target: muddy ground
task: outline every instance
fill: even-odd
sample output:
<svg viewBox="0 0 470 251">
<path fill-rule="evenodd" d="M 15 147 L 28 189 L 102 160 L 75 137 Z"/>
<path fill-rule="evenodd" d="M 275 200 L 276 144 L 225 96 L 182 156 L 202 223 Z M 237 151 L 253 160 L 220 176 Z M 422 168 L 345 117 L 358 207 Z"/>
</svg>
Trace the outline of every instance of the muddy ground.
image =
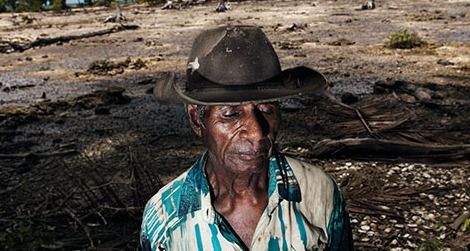
<svg viewBox="0 0 470 251">
<path fill-rule="evenodd" d="M 61 14 L 48 12 L 42 13 L 0 14 L 0 227 L 0 250 L 136 250 L 142 205 L 161 186 L 185 170 L 203 149 L 186 124 L 182 107 L 157 104 L 151 94 L 154 82 L 165 77 L 168 71 L 183 72 L 191 40 L 204 27 L 231 23 L 261 25 L 273 43 L 284 68 L 302 64 L 311 66 L 324 73 L 330 82 L 330 90 L 336 97 L 360 109 L 373 132 L 368 132 L 356 114 L 324 97 L 307 96 L 300 99 L 282 101 L 283 129 L 278 141 L 281 151 L 321 166 L 336 178 L 348 199 L 357 250 L 468 250 L 470 241 L 468 221 L 470 181 L 468 154 L 470 139 L 470 23 L 469 4 L 465 1 L 379 1 L 376 10 L 359 11 L 359 1 L 285 1 L 231 2 L 231 10 L 225 13 L 214 13 L 215 3 L 166 11 L 143 5 L 123 6 L 124 23 L 139 25 L 139 29 L 122 31 L 18 51 L 10 43 L 25 44 L 36 39 L 89 33 L 114 27 L 117 23 L 102 23 L 105 18 L 116 13 L 114 8 L 97 8 L 77 9 Z M 371 138 L 429 145 L 453 145 L 458 150 L 433 155 L 432 151 L 420 156 L 397 154 L 376 155 L 372 152 L 338 151 L 324 155 L 313 154 L 316 144 L 325 139 L 338 140 L 348 138 Z M 400 50 L 385 47 L 388 35 L 405 28 L 418 34 L 426 44 L 418 48 Z"/>
</svg>

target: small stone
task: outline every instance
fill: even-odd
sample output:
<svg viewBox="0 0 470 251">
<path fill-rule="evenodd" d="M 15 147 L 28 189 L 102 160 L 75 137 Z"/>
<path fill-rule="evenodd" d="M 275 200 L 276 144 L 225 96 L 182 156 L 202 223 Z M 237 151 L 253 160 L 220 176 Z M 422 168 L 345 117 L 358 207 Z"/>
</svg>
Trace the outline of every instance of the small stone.
<svg viewBox="0 0 470 251">
<path fill-rule="evenodd" d="M 407 94 L 403 94 L 399 95 L 399 97 L 403 102 L 408 103 L 415 103 L 417 101 L 415 97 L 411 95 Z"/>
<path fill-rule="evenodd" d="M 406 233 L 406 234 L 402 236 L 405 238 L 409 238 L 410 236 L 410 234 Z"/>
<path fill-rule="evenodd" d="M 367 236 L 371 237 L 375 235 L 375 232 L 371 231 L 368 231 L 367 234 Z"/>
<path fill-rule="evenodd" d="M 412 248 L 416 248 L 417 246 L 417 245 L 413 243 L 408 240 L 407 241 L 407 246 L 411 247 Z"/>
<path fill-rule="evenodd" d="M 401 229 L 405 227 L 404 226 L 403 224 L 395 224 L 394 226 L 397 228 Z"/>
<path fill-rule="evenodd" d="M 358 220 L 353 218 L 353 220 L 352 218 L 350 222 L 353 224 L 357 224 L 358 222 Z"/>
<path fill-rule="evenodd" d="M 387 233 L 389 233 L 393 230 L 390 228 L 385 228 L 384 232 Z"/>
<path fill-rule="evenodd" d="M 417 226 L 417 224 L 407 224 L 408 227 L 412 228 L 416 228 Z"/>
<path fill-rule="evenodd" d="M 370 230 L 370 226 L 367 225 L 363 225 L 362 227 L 361 225 L 361 229 L 365 231 L 366 231 Z"/>
<path fill-rule="evenodd" d="M 341 97 L 341 101 L 346 104 L 352 104 L 358 101 L 359 100 L 358 96 L 354 94 L 349 92 L 344 92 L 346 93 L 343 93 Z"/>
<path fill-rule="evenodd" d="M 369 242 L 370 239 L 366 237 L 365 238 L 361 238 L 360 241 L 363 242 Z"/>
<path fill-rule="evenodd" d="M 108 115 L 110 114 L 110 110 L 107 108 L 101 107 L 99 107 L 95 109 L 95 114 L 98 115 Z"/>
<path fill-rule="evenodd" d="M 392 240 L 390 244 L 393 245 L 397 245 L 398 243 L 399 242 L 395 239 L 393 240 Z"/>
<path fill-rule="evenodd" d="M 426 102 L 431 100 L 432 96 L 432 91 L 428 89 L 422 88 L 418 88 L 415 92 L 415 97 L 419 100 L 423 102 Z"/>
<path fill-rule="evenodd" d="M 443 65 L 445 66 L 450 65 L 454 65 L 454 63 L 446 59 L 439 59 L 437 62 L 437 64 Z"/>
<path fill-rule="evenodd" d="M 435 219 L 435 215 L 431 213 L 429 214 L 424 216 L 424 219 L 427 220 L 434 220 Z"/>
</svg>

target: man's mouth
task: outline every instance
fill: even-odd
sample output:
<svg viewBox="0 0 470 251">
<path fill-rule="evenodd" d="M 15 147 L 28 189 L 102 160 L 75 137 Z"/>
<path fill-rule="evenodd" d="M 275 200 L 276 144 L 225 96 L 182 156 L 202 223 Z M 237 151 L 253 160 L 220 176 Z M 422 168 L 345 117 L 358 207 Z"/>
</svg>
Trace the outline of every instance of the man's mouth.
<svg viewBox="0 0 470 251">
<path fill-rule="evenodd" d="M 247 152 L 239 152 L 238 154 L 241 159 L 248 160 L 253 160 L 257 159 L 266 158 L 267 156 L 267 152 L 265 151 L 249 151 Z"/>
</svg>

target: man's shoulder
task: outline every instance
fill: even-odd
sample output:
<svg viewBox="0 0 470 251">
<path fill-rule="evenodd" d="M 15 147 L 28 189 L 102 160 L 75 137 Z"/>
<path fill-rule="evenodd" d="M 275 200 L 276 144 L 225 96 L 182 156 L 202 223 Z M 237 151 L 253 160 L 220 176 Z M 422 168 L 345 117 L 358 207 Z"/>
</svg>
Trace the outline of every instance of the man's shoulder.
<svg viewBox="0 0 470 251">
<path fill-rule="evenodd" d="M 172 214 L 176 213 L 183 185 L 186 178 L 189 170 L 188 170 L 161 188 L 159 190 L 147 203 L 144 212 L 144 221 L 148 220 L 152 217 L 157 217 L 161 221 L 168 219 Z"/>
<path fill-rule="evenodd" d="M 296 178 L 300 185 L 307 185 L 311 188 L 313 188 L 333 190 L 336 185 L 335 185 L 334 181 L 329 174 L 328 174 L 322 169 L 312 164 L 296 159 L 286 156 L 286 160 L 294 173 Z"/>
<path fill-rule="evenodd" d="M 322 169 L 316 166 L 294 158 L 286 157 L 286 159 L 293 172 L 298 183 L 301 194 L 301 201 L 298 208 L 311 219 L 320 225 L 326 229 L 326 225 L 324 225 L 326 215 L 328 220 L 334 207 L 334 202 L 335 190 L 337 190 L 337 186 L 334 180 Z"/>
</svg>

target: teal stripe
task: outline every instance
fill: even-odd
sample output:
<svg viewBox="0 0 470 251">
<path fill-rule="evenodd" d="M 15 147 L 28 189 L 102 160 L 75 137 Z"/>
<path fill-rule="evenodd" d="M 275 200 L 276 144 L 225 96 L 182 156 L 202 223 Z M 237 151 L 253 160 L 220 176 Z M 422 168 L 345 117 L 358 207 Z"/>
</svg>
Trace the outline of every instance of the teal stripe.
<svg viewBox="0 0 470 251">
<path fill-rule="evenodd" d="M 282 212 L 282 208 L 280 205 L 278 208 L 278 216 L 280 224 L 282 235 L 282 242 L 283 240 L 282 246 L 282 250 L 287 251 L 288 249 L 287 250 L 286 233 L 286 227 L 283 218 Z"/>
<path fill-rule="evenodd" d="M 222 251 L 220 243 L 217 234 L 218 236 L 218 231 L 215 224 L 211 224 L 209 225 L 211 232 L 212 236 L 211 238 L 213 249 L 215 251 Z"/>
<path fill-rule="evenodd" d="M 297 208 L 297 203 L 293 203 L 293 208 L 300 235 L 303 245 L 306 246 L 307 244 L 307 236 L 305 226 L 299 211 Z"/>
<path fill-rule="evenodd" d="M 329 246 L 331 250 L 339 250 L 340 244 L 341 246 L 343 228 L 344 223 L 342 215 L 342 207 L 344 202 L 341 194 L 337 185 L 333 181 L 334 185 L 333 207 L 328 226 L 327 231 L 328 232 Z"/>
<path fill-rule="evenodd" d="M 271 237 L 268 244 L 268 251 L 278 251 L 280 250 L 278 238 Z"/>
<path fill-rule="evenodd" d="M 275 157 L 271 157 L 269 167 L 269 177 L 268 192 L 268 196 L 271 197 L 275 191 L 276 189 L 277 181 L 277 177 L 278 165 L 277 161 Z"/>
<path fill-rule="evenodd" d="M 152 237 L 155 235 L 156 230 L 160 227 L 161 227 L 161 228 L 157 236 L 158 239 L 163 232 L 165 228 L 161 226 L 161 222 L 157 219 L 156 218 L 154 225 L 153 223 L 153 227 L 149 226 L 147 227 L 149 228 L 148 231 L 148 235 Z"/>
<path fill-rule="evenodd" d="M 157 211 L 152 205 L 152 208 L 148 208 L 146 211 L 146 215 L 144 217 L 146 221 L 146 222 L 150 222 L 153 221 L 156 216 L 157 212 Z"/>
<path fill-rule="evenodd" d="M 198 251 L 203 251 L 203 246 L 201 236 L 199 224 L 198 223 L 195 227 L 195 231 L 197 244 Z"/>
<path fill-rule="evenodd" d="M 152 236 L 154 236 L 156 230 L 160 227 L 160 232 L 159 230 L 156 234 L 157 239 L 163 238 L 162 237 L 165 233 L 167 230 L 166 226 L 161 226 L 161 224 L 159 220 L 156 225 L 154 227 L 152 231 Z"/>
</svg>

